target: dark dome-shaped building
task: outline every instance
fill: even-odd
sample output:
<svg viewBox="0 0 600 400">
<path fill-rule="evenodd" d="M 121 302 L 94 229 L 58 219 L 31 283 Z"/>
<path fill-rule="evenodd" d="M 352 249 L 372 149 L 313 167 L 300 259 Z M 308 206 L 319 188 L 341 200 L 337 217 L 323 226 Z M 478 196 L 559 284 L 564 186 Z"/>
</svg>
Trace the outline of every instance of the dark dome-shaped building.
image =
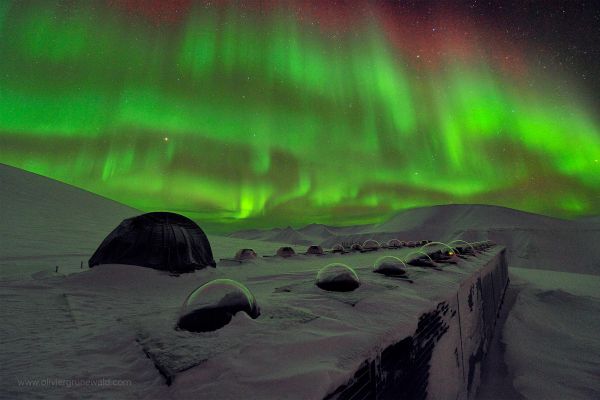
<svg viewBox="0 0 600 400">
<path fill-rule="evenodd" d="M 205 284 L 194 290 L 186 299 L 182 307 L 177 325 L 178 328 L 194 332 L 202 332 L 213 331 L 221 328 L 229 323 L 234 315 L 239 312 L 244 312 L 254 319 L 260 315 L 260 311 L 254 296 L 247 287 L 236 281 L 229 279 L 216 279 Z"/>
<path fill-rule="evenodd" d="M 123 264 L 134 265 L 175 272 L 189 272 L 209 266 L 216 267 L 210 244 L 204 232 L 195 222 L 181 215 L 168 212 L 152 212 L 124 220 L 107 236 L 90 259 L 88 263 L 90 268 L 102 264 Z"/>
</svg>

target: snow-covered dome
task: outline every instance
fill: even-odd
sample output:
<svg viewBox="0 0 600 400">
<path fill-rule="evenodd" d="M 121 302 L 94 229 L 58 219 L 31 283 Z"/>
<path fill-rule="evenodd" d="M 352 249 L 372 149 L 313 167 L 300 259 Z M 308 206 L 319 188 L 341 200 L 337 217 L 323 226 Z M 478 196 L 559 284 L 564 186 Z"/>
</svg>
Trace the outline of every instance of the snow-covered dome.
<svg viewBox="0 0 600 400">
<path fill-rule="evenodd" d="M 323 290 L 345 292 L 354 290 L 360 286 L 360 281 L 355 271 L 350 267 L 342 263 L 331 263 L 322 268 L 317 274 L 316 285 Z"/>
<path fill-rule="evenodd" d="M 194 290 L 187 298 L 182 307 L 178 323 L 178 328 L 195 332 L 200 332 L 213 331 L 221 328 L 229 323 L 234 315 L 241 311 L 246 312 L 253 319 L 259 316 L 260 312 L 254 296 L 247 287 L 236 281 L 229 279 L 216 279 L 205 284 Z"/>
<path fill-rule="evenodd" d="M 387 244 L 388 247 L 397 248 L 402 247 L 402 242 L 398 239 L 392 239 L 388 241 Z"/>
<path fill-rule="evenodd" d="M 277 250 L 277 256 L 278 256 L 286 258 L 295 255 L 295 252 L 293 248 L 288 246 L 284 246 L 286 247 L 282 247 Z"/>
<path fill-rule="evenodd" d="M 257 258 L 257 254 L 253 249 L 245 248 L 241 249 L 236 253 L 235 258 L 237 260 L 246 260 L 255 259 Z"/>
<path fill-rule="evenodd" d="M 351 246 L 351 250 L 358 251 L 364 250 L 363 249 L 363 248 L 361 244 L 357 243 L 353 243 Z"/>
<path fill-rule="evenodd" d="M 377 259 L 374 265 L 374 272 L 379 273 L 386 275 L 402 275 L 406 274 L 406 267 L 405 263 L 398 258 L 393 256 L 384 256 Z"/>
<path fill-rule="evenodd" d="M 362 246 L 364 250 L 375 250 L 380 248 L 381 246 L 379 242 L 375 240 L 369 239 L 364 242 Z"/>
<path fill-rule="evenodd" d="M 321 246 L 317 245 L 312 245 L 308 247 L 306 252 L 307 254 L 320 255 L 324 254 L 324 252 Z"/>
<path fill-rule="evenodd" d="M 332 252 L 337 253 L 345 251 L 343 245 L 339 244 L 337 244 L 332 247 Z"/>
</svg>

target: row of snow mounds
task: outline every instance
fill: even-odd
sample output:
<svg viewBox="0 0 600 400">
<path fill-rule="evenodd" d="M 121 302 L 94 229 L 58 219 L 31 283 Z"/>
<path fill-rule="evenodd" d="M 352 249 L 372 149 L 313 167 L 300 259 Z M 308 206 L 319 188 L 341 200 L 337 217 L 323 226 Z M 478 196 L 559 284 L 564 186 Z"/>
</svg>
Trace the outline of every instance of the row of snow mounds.
<svg viewBox="0 0 600 400">
<path fill-rule="evenodd" d="M 459 236 L 468 241 L 490 240 L 507 247 L 507 258 L 511 267 L 542 269 L 600 275 L 600 246 L 595 245 L 600 242 L 600 218 L 587 218 L 575 220 L 565 220 L 494 206 L 472 205 L 448 205 L 414 209 L 403 212 L 383 223 L 362 232 L 343 233 L 329 238 L 320 243 L 324 247 L 329 247 L 341 242 L 350 242 L 363 241 L 370 238 L 383 242 L 397 237 L 410 238 L 429 237 L 445 242 Z"/>
<path fill-rule="evenodd" d="M 318 224 L 312 224 L 300 229 L 288 227 L 283 229 L 243 231 L 231 234 L 232 237 L 306 245 L 314 243 L 328 249 L 342 242 L 353 243 L 373 239 L 383 243 L 394 238 L 435 238 L 441 241 L 447 241 L 459 236 L 469 241 L 482 240 L 492 240 L 508 248 L 507 256 L 511 266 L 593 274 L 600 274 L 600 246 L 594 244 L 600 242 L 600 217 L 592 217 L 575 220 L 565 220 L 516 210 L 503 207 L 486 205 L 442 205 L 429 207 L 416 208 L 400 212 L 381 224 L 344 227 L 334 227 Z"/>
<path fill-rule="evenodd" d="M 491 241 L 481 241 L 470 243 L 461 239 L 451 241 L 447 243 L 439 242 L 434 242 L 429 240 L 411 241 L 405 242 L 398 239 L 392 239 L 383 244 L 373 239 L 368 239 L 362 243 L 357 242 L 351 244 L 347 243 L 337 244 L 328 250 L 324 250 L 320 245 L 312 245 L 308 246 L 305 252 L 297 253 L 292 246 L 283 246 L 278 249 L 274 255 L 264 255 L 261 257 L 274 257 L 289 258 L 298 255 L 310 255 L 321 256 L 329 253 L 342 254 L 356 252 L 371 252 L 383 249 L 392 250 L 406 248 L 417 248 L 411 254 L 417 255 L 418 258 L 434 256 L 441 252 L 440 249 L 431 251 L 433 245 L 441 248 L 446 252 L 450 251 L 450 256 L 453 256 L 453 250 L 460 255 L 463 253 L 470 255 L 474 255 L 475 251 L 487 249 L 490 245 Z M 252 248 L 242 248 L 236 252 L 233 258 L 221 258 L 222 262 L 234 261 L 239 262 L 251 261 L 258 258 L 258 254 Z M 429 255 L 423 251 L 428 247 Z"/>
<path fill-rule="evenodd" d="M 244 311 L 252 318 L 257 318 L 260 314 L 259 308 L 255 298 L 248 288 L 238 282 L 228 279 L 217 279 L 202 286 L 191 293 L 186 300 L 178 323 L 178 327 L 185 330 L 200 332 L 216 330 L 224 326 L 230 322 L 233 315 L 240 311 Z M 315 284 L 320 288 L 327 291 L 346 292 L 356 290 L 360 285 L 360 280 L 353 268 L 341 263 L 330 263 L 318 271 Z M 398 277 L 406 274 L 406 264 L 396 257 L 390 256 L 384 256 L 375 261 L 373 271 L 384 275 Z M 461 252 L 474 256 L 476 251 L 484 251 L 493 245 L 488 242 L 472 243 L 467 247 L 461 247 Z M 424 255 L 430 259 L 434 256 L 435 262 L 441 263 L 452 258 L 455 254 L 451 251 L 444 254 L 440 250 L 436 250 Z"/>
<path fill-rule="evenodd" d="M 414 248 L 420 247 L 432 241 L 426 240 L 404 242 L 397 239 L 393 239 L 384 244 L 372 239 L 368 239 L 363 242 L 349 243 L 337 243 L 328 250 L 324 250 L 322 246 L 313 244 L 308 246 L 305 252 L 297 253 L 291 246 L 283 246 L 278 249 L 274 255 L 263 255 L 263 257 L 278 257 L 287 258 L 295 256 L 299 254 L 306 255 L 324 255 L 328 253 L 336 253 L 363 252 L 376 251 L 380 249 L 398 249 L 408 247 Z M 234 257 L 230 259 L 226 258 L 220 261 L 248 261 L 256 258 L 259 256 L 253 249 L 245 248 L 237 251 Z"/>
<path fill-rule="evenodd" d="M 184 302 L 177 326 L 180 329 L 195 332 L 204 332 L 217 330 L 227 325 L 238 312 L 244 312 L 254 319 L 260 317 L 260 309 L 256 299 L 249 288 L 238 282 L 231 279 L 216 279 L 205 284 L 193 291 Z M 459 247 L 451 248 L 445 244 L 430 243 L 423 246 L 421 254 L 417 254 L 406 263 L 413 265 L 436 267 L 445 263 L 457 264 L 460 258 L 467 259 L 466 255 L 477 257 L 477 252 L 484 252 L 494 245 L 490 241 L 463 244 Z M 318 271 L 315 282 L 316 286 L 325 291 L 342 292 L 349 292 L 353 291 L 361 286 L 361 280 L 355 270 L 347 265 L 339 262 L 334 262 L 326 265 Z M 407 265 L 402 260 L 388 255 L 377 259 L 374 263 L 372 272 L 398 278 L 407 275 Z M 423 263 L 414 265 L 415 260 L 424 258 Z M 439 250 L 440 246 L 448 249 Z M 257 255 L 252 252 L 252 259 Z M 430 264 L 426 263 L 428 258 Z"/>
</svg>

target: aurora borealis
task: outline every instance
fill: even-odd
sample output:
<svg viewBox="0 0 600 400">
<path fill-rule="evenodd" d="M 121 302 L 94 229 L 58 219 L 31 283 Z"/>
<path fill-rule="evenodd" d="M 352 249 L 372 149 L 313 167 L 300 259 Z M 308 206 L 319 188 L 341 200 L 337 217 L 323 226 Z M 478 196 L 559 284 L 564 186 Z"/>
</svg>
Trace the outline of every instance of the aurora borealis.
<svg viewBox="0 0 600 400">
<path fill-rule="evenodd" d="M 585 84 L 560 76 L 560 72 L 529 59 L 527 43 L 514 43 L 505 39 L 502 26 L 491 26 L 451 7 L 440 7 L 425 18 L 417 18 L 418 11 L 394 7 L 388 3 L 277 2 L 273 1 L 233 2 L 135 0 L 65 1 L 0 1 L 0 161 L 89 190 L 145 211 L 176 211 L 221 230 L 318 222 L 338 225 L 379 221 L 396 211 L 410 207 L 450 203 L 494 204 L 561 217 L 600 214 L 600 121 Z"/>
</svg>

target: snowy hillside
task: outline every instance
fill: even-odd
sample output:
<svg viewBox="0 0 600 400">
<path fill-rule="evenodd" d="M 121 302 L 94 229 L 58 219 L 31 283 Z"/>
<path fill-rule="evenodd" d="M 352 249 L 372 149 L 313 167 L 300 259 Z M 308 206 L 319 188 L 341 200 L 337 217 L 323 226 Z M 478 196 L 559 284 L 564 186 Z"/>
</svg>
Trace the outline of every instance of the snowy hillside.
<svg viewBox="0 0 600 400">
<path fill-rule="evenodd" d="M 58 264 L 60 271 L 79 269 L 81 261 L 87 264 L 87 259 L 106 235 L 124 219 L 139 214 L 137 210 L 72 186 L 12 167 L 0 164 L 0 238 L 0 263 L 3 278 L 7 278 L 7 274 L 23 273 L 27 275 L 37 270 L 54 268 Z"/>
</svg>

